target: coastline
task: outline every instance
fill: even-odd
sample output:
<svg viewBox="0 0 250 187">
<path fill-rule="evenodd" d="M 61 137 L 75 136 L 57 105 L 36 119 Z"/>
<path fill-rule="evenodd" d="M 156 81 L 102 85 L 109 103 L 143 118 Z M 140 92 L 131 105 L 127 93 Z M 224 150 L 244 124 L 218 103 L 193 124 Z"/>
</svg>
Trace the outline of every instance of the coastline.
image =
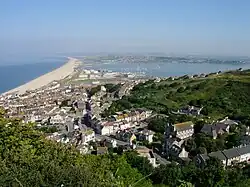
<svg viewBox="0 0 250 187">
<path fill-rule="evenodd" d="M 15 93 L 22 94 L 26 92 L 28 90 L 35 90 L 47 85 L 52 82 L 64 79 L 75 72 L 75 68 L 79 67 L 79 66 L 82 62 L 79 60 L 74 58 L 68 57 L 68 62 L 56 69 L 43 75 L 32 80 L 22 85 L 1 94 L 2 95 L 12 94 Z"/>
</svg>

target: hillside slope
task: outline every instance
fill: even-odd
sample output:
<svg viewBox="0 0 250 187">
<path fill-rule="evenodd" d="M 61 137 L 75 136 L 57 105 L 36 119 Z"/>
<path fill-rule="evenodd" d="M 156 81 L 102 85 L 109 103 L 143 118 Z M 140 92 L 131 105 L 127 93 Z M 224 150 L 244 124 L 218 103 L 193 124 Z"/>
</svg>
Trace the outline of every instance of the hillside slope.
<svg viewBox="0 0 250 187">
<path fill-rule="evenodd" d="M 186 75 L 175 80 L 169 79 L 158 82 L 152 80 L 145 82 L 147 83 L 137 85 L 133 90 L 130 96 L 125 97 L 120 100 L 113 103 L 109 110 L 105 111 L 104 116 L 109 115 L 117 111 L 134 107 L 145 107 L 161 113 L 166 113 L 172 110 L 176 110 L 187 105 L 192 105 L 200 107 L 203 106 L 203 114 L 215 119 L 229 115 L 249 117 L 250 111 L 250 70 L 243 71 L 234 71 L 218 74 L 211 74 L 205 77 L 190 78 Z"/>
</svg>

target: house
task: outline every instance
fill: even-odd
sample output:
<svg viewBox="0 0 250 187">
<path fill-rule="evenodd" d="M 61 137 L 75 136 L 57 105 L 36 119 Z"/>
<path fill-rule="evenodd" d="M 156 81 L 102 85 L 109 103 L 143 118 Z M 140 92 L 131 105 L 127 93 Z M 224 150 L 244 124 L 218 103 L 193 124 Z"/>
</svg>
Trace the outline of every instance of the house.
<svg viewBox="0 0 250 187">
<path fill-rule="evenodd" d="M 200 115 L 201 110 L 202 112 L 203 107 L 199 108 L 200 107 L 190 106 L 186 106 L 188 107 L 184 107 L 178 110 L 177 113 L 191 115 Z"/>
<path fill-rule="evenodd" d="M 87 130 L 82 130 L 81 133 L 81 141 L 84 145 L 85 144 L 91 141 L 95 141 L 95 132 L 91 129 L 85 129 Z"/>
<path fill-rule="evenodd" d="M 208 154 L 200 154 L 195 157 L 195 161 L 196 165 L 202 168 L 206 165 L 206 161 L 211 157 L 213 157 L 218 159 L 224 164 L 222 165 L 226 165 L 227 159 L 224 154 L 220 151 L 216 151 L 218 152 L 212 152 Z"/>
<path fill-rule="evenodd" d="M 51 116 L 50 121 L 51 124 L 61 124 L 65 123 L 65 120 L 63 116 L 58 114 L 57 114 L 53 116 Z"/>
<path fill-rule="evenodd" d="M 240 137 L 240 141 L 241 145 L 246 146 L 244 145 L 249 145 L 250 143 L 250 136 L 248 135 L 244 135 Z"/>
<path fill-rule="evenodd" d="M 204 167 L 206 164 L 206 162 L 209 158 L 210 157 L 206 154 L 199 154 L 193 159 L 195 160 L 195 164 L 199 167 Z"/>
<path fill-rule="evenodd" d="M 237 148 L 230 148 L 232 149 L 223 150 L 222 153 L 224 154 L 226 158 L 226 165 L 229 166 L 235 163 L 236 163 L 240 162 L 241 154 L 240 156 L 239 149 Z M 225 163 L 223 163 L 224 164 L 225 166 Z"/>
<path fill-rule="evenodd" d="M 227 161 L 227 157 L 225 155 L 222 151 L 218 151 L 216 152 L 212 152 L 208 154 L 210 156 L 208 157 L 213 157 L 217 158 L 221 161 L 223 165 L 226 165 Z"/>
<path fill-rule="evenodd" d="M 245 135 L 248 136 L 250 136 L 250 127 L 248 127 L 250 126 L 246 127 L 245 131 Z"/>
<path fill-rule="evenodd" d="M 83 101 L 78 101 L 77 103 L 77 107 L 80 112 L 84 112 L 82 111 L 86 109 L 86 103 Z"/>
<path fill-rule="evenodd" d="M 136 136 L 135 135 L 132 131 L 121 130 L 116 132 L 116 137 L 117 139 L 122 141 L 127 142 L 131 145 L 132 145 L 134 140 L 136 140 Z"/>
<path fill-rule="evenodd" d="M 120 123 L 119 124 L 119 129 L 121 130 L 125 130 L 131 128 L 131 124 L 127 121 L 123 120 L 125 121 L 123 121 Z"/>
<path fill-rule="evenodd" d="M 182 151 L 184 140 L 182 140 L 175 138 L 167 138 L 169 139 L 165 139 L 163 150 L 165 155 L 168 157 L 172 156 L 175 157 L 179 157 L 179 156 L 183 150 Z"/>
<path fill-rule="evenodd" d="M 137 133 L 136 132 L 136 136 L 139 141 L 148 141 L 150 143 L 154 142 L 153 141 L 154 132 L 150 130 L 146 129 L 145 129 L 141 131 Z"/>
<path fill-rule="evenodd" d="M 233 120 L 231 120 L 227 117 L 224 117 L 226 118 L 218 122 L 229 125 L 230 126 L 234 125 L 238 125 L 238 122 L 237 122 Z"/>
<path fill-rule="evenodd" d="M 106 122 L 102 123 L 100 127 L 99 132 L 101 135 L 109 135 L 113 133 L 114 133 L 114 123 L 112 122 Z"/>
<path fill-rule="evenodd" d="M 137 109 L 138 113 L 139 111 L 139 117 L 140 115 L 139 120 L 142 121 L 140 120 L 145 120 L 146 118 L 146 111 L 142 109 Z"/>
<path fill-rule="evenodd" d="M 140 121 L 144 120 L 150 116 L 151 116 L 152 113 L 153 112 L 145 109 L 132 109 L 134 110 L 129 111 L 131 110 L 125 110 L 121 112 L 116 112 L 116 114 L 111 116 L 111 118 L 112 118 L 116 121 L 120 122 L 121 121 L 125 121 L 123 120 L 130 122 Z"/>
<path fill-rule="evenodd" d="M 189 122 L 179 123 L 174 125 L 170 124 L 168 124 L 166 125 L 163 149 L 164 154 L 168 157 L 170 156 L 179 157 L 187 157 L 188 153 L 183 148 L 183 143 L 184 143 L 186 139 L 190 138 L 193 135 L 194 131 L 194 127 L 193 129 L 194 124 L 190 121 Z"/>
<path fill-rule="evenodd" d="M 189 138 L 193 135 L 194 131 L 194 125 L 192 121 L 187 121 L 189 122 L 177 123 L 179 124 L 174 124 L 173 129 L 174 136 L 182 140 L 188 138 Z"/>
<path fill-rule="evenodd" d="M 213 124 L 205 124 L 201 130 L 201 132 L 202 132 L 208 135 L 213 137 L 213 139 L 216 139 L 219 134 L 229 133 L 230 129 L 230 127 L 234 125 L 238 125 L 238 123 L 234 121 L 229 119 L 226 116 L 226 118 L 220 121 Z"/>
<path fill-rule="evenodd" d="M 117 147 L 117 141 L 114 139 L 108 139 L 106 142 L 106 146 L 108 147 L 112 147 L 113 148 Z"/>
<path fill-rule="evenodd" d="M 103 155 L 108 153 L 108 147 L 97 147 L 97 155 Z"/>
<path fill-rule="evenodd" d="M 42 120 L 42 116 L 41 115 L 37 115 L 33 114 L 34 115 L 31 115 L 29 120 L 27 121 L 33 122 L 37 122 Z"/>
<path fill-rule="evenodd" d="M 129 114 L 130 118 L 132 122 L 139 121 L 139 116 L 137 116 L 137 113 L 135 111 L 131 111 Z"/>
<path fill-rule="evenodd" d="M 74 125 L 75 127 L 74 118 L 70 116 L 67 116 L 65 119 L 66 130 L 69 132 L 73 132 L 75 128 Z"/>
<path fill-rule="evenodd" d="M 157 167 L 158 165 L 156 164 L 156 160 L 155 156 L 153 152 L 153 150 L 149 149 L 148 148 L 144 146 L 139 146 L 141 147 L 137 147 L 136 150 L 136 151 L 140 156 L 145 157 L 147 158 L 152 165 L 153 167 Z"/>
<path fill-rule="evenodd" d="M 200 154 L 195 157 L 196 164 L 202 167 L 206 164 L 206 160 L 211 157 L 219 158 L 224 166 L 229 166 L 233 165 L 237 163 L 245 162 L 249 163 L 250 161 L 250 145 L 248 145 L 246 146 L 237 147 L 221 151 L 214 152 L 207 154 Z"/>
<path fill-rule="evenodd" d="M 216 123 L 214 124 L 205 124 L 201 130 L 201 132 L 202 132 L 208 135 L 213 137 L 213 139 L 216 139 L 219 134 L 222 135 L 220 134 L 228 133 L 230 128 L 231 127 L 227 124 L 221 123 Z"/>
<path fill-rule="evenodd" d="M 240 155 L 240 162 L 250 162 L 250 145 L 246 145 L 248 146 L 243 146 L 239 148 L 238 147 L 238 151 Z"/>
<path fill-rule="evenodd" d="M 113 133 L 114 133 L 114 127 L 115 123 L 113 122 L 106 121 L 102 121 L 95 119 L 93 119 L 91 123 L 91 126 L 97 134 L 104 135 L 109 135 Z"/>
</svg>

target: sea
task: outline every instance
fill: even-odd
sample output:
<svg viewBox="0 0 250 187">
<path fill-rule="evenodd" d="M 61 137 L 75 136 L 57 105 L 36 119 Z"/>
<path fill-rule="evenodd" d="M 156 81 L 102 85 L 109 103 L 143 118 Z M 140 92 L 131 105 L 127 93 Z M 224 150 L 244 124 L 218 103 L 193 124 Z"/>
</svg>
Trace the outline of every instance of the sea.
<svg viewBox="0 0 250 187">
<path fill-rule="evenodd" d="M 234 70 L 239 68 L 248 69 L 250 68 L 250 64 L 242 64 L 238 65 L 226 64 L 199 63 L 160 63 L 156 62 L 146 63 L 114 63 L 98 63 L 84 64 L 83 68 L 88 69 L 102 70 L 109 71 L 120 72 L 143 73 L 148 76 L 160 77 L 179 76 L 187 74 L 192 74 L 207 73 L 221 71 Z M 63 57 L 57 57 L 53 58 L 47 58 L 32 60 L 34 61 L 22 59 L 17 62 L 11 63 L 13 65 L 5 65 L 9 63 L 7 61 L 4 65 L 0 65 L 0 93 L 2 93 L 19 86 L 32 80 L 59 67 L 67 62 L 67 58 Z"/>
</svg>

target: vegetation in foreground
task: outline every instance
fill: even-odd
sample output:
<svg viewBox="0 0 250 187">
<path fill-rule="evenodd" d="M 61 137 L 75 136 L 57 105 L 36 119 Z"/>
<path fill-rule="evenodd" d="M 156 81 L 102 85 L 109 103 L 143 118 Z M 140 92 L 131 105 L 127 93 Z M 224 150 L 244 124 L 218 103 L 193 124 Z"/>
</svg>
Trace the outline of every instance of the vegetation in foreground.
<svg viewBox="0 0 250 187">
<path fill-rule="evenodd" d="M 5 119 L 1 119 L 0 124 L 0 186 L 21 186 L 25 187 L 34 186 L 44 186 L 51 187 L 64 185 L 65 186 L 110 187 L 123 187 L 135 186 L 140 187 L 159 186 L 163 187 L 169 186 L 173 187 L 180 186 L 200 186 L 209 187 L 214 186 L 223 187 L 235 186 L 244 187 L 250 185 L 250 166 L 241 166 L 224 170 L 220 162 L 215 159 L 211 159 L 204 169 L 196 168 L 193 163 L 188 163 L 184 165 L 178 165 L 174 163 L 164 166 L 162 165 L 156 168 L 152 167 L 147 159 L 139 156 L 133 151 L 122 153 L 118 155 L 107 154 L 103 156 L 89 155 L 81 155 L 73 147 L 69 147 L 61 144 L 51 142 L 45 139 L 42 133 L 34 129 L 32 124 L 23 124 L 16 120 Z"/>
<path fill-rule="evenodd" d="M 129 165 L 124 156 L 117 156 L 107 155 L 103 156 L 87 155 L 82 155 L 73 148 L 46 140 L 41 132 L 35 130 L 32 124 L 23 124 L 17 120 L 1 119 L 0 124 L 0 186 L 22 186 L 26 187 L 33 186 L 49 186 L 53 187 L 62 185 L 67 186 L 86 186 L 90 187 L 111 186 L 122 186 L 126 187 L 132 184 L 136 186 L 151 186 L 150 180 L 142 179 L 143 175 Z"/>
</svg>

